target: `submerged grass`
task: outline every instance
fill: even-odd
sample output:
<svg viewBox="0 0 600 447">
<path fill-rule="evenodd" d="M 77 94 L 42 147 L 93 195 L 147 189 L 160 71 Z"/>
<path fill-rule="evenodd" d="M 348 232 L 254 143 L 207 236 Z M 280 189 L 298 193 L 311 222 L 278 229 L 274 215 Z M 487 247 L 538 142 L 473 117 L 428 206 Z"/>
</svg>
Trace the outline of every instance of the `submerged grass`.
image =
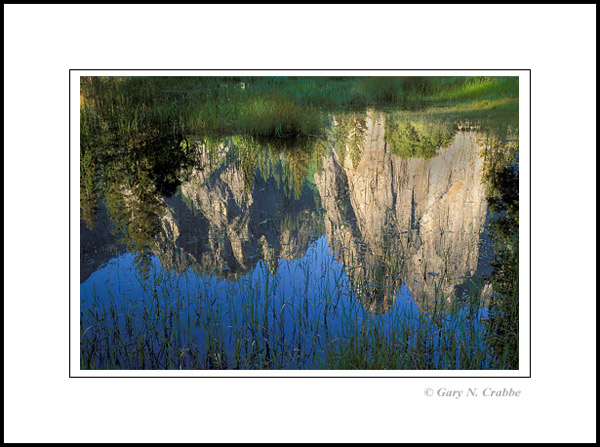
<svg viewBox="0 0 600 447">
<path fill-rule="evenodd" d="M 80 360 L 82 369 L 341 369 L 413 370 L 505 368 L 509 366 L 508 358 L 497 358 L 484 337 L 483 324 L 485 314 L 481 287 L 472 287 L 469 297 L 460 301 L 450 300 L 440 292 L 433 300 L 416 297 L 418 308 L 399 301 L 384 314 L 371 313 L 363 295 L 365 290 L 380 291 L 389 283 L 387 277 L 375 274 L 357 277 L 351 284 L 341 270 L 326 263 L 319 271 L 311 270 L 309 260 L 303 258 L 272 270 L 262 262 L 254 272 L 236 281 L 218 281 L 209 274 L 192 273 L 184 279 L 169 271 L 154 272 L 148 279 L 140 279 L 141 293 L 114 292 L 110 290 L 83 290 L 81 304 L 81 343 Z M 373 301 L 382 298 L 375 294 L 368 294 Z"/>
</svg>

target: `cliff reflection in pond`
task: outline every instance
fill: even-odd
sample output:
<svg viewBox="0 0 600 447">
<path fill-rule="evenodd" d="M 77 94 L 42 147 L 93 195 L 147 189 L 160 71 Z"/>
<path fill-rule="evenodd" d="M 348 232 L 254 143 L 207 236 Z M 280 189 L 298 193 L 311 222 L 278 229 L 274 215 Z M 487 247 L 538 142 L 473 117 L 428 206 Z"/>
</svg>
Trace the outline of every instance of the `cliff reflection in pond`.
<svg viewBox="0 0 600 447">
<path fill-rule="evenodd" d="M 329 113 L 321 133 L 271 138 L 249 135 L 210 138 L 190 135 L 174 123 L 161 127 L 149 122 L 124 137 L 95 116 L 95 139 L 81 140 L 81 369 L 501 369 L 514 367 L 514 359 L 506 360 L 506 290 L 495 277 L 505 278 L 507 269 L 498 267 L 500 239 L 506 240 L 506 228 L 516 210 L 499 209 L 508 188 L 499 191 L 498 172 L 517 169 L 510 129 L 502 135 L 456 119 L 408 118 L 396 109 L 367 107 L 361 111 Z M 507 182 L 514 192 L 516 177 Z"/>
</svg>

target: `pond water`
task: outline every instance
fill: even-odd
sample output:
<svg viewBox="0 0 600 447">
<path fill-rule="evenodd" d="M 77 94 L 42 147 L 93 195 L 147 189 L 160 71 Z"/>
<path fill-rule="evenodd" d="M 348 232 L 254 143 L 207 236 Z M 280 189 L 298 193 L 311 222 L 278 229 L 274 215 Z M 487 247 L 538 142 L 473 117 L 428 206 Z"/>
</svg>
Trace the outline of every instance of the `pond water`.
<svg viewBox="0 0 600 447">
<path fill-rule="evenodd" d="M 189 137 L 175 143 L 153 136 L 142 146 L 147 151 L 129 158 L 115 157 L 104 165 L 104 174 L 96 189 L 103 192 L 93 213 L 88 212 L 87 197 L 82 196 L 81 246 L 81 368 L 162 369 L 316 369 L 320 368 L 431 369 L 487 369 L 490 355 L 483 346 L 486 304 L 490 298 L 493 251 L 487 228 L 490 221 L 487 199 L 485 137 L 478 129 L 445 123 L 406 126 L 390 112 L 369 110 L 363 113 L 330 115 L 327 134 L 286 142 L 284 147 L 268 142 L 234 137 L 211 141 Z"/>
</svg>

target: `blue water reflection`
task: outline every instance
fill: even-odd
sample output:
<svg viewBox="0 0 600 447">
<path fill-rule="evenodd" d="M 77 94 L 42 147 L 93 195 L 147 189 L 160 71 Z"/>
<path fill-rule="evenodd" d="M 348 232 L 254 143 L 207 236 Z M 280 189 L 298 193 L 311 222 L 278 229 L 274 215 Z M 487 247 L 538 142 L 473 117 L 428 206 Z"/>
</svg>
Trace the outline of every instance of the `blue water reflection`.
<svg viewBox="0 0 600 447">
<path fill-rule="evenodd" d="M 320 364 L 327 349 L 326 343 L 342 338 L 350 331 L 349 322 L 356 327 L 362 327 L 367 319 L 377 319 L 382 328 L 393 326 L 395 318 L 401 316 L 415 318 L 420 311 L 405 283 L 395 294 L 394 305 L 386 314 L 373 316 L 358 302 L 343 265 L 332 255 L 326 235 L 322 235 L 309 246 L 304 256 L 298 259 L 279 259 L 277 268 L 274 273 L 263 259 L 250 271 L 240 278 L 227 280 L 215 275 L 195 272 L 192 268 L 182 274 L 163 269 L 157 257 L 152 257 L 150 275 L 145 279 L 141 277 L 132 254 L 126 253 L 112 259 L 103 267 L 94 272 L 80 287 L 82 309 L 98 309 L 108 315 L 112 303 L 122 314 L 119 320 L 123 323 L 127 312 L 135 313 L 135 307 L 144 308 L 156 301 L 157 309 L 170 309 L 170 318 L 185 322 L 178 336 L 191 338 L 201 344 L 196 348 L 206 352 L 211 342 L 208 338 L 215 333 L 264 330 L 271 335 L 264 338 L 267 343 L 278 344 L 271 349 L 277 354 L 296 357 L 294 364 L 299 369 L 327 366 Z M 199 314 L 212 316 L 214 325 L 210 329 L 202 325 L 211 324 L 209 319 L 200 323 Z M 237 348 L 233 343 L 227 343 L 222 347 L 224 352 L 231 353 Z M 84 332 L 94 321 L 84 318 L 81 324 Z M 199 322 L 193 331 L 189 330 L 195 317 Z M 159 331 L 166 329 L 159 323 L 153 329 Z M 159 284 L 169 290 L 156 290 L 155 284 Z M 123 332 L 127 332 L 126 323 L 119 328 Z M 127 302 L 133 307 L 119 306 Z M 247 327 L 239 327 L 241 321 Z"/>
</svg>

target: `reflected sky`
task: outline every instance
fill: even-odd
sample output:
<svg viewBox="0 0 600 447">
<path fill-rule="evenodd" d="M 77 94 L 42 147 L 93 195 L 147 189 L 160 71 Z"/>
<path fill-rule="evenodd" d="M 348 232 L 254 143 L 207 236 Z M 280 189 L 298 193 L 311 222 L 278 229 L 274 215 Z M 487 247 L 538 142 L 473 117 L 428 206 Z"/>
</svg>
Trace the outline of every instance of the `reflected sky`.
<svg viewBox="0 0 600 447">
<path fill-rule="evenodd" d="M 315 368 L 315 350 L 321 355 L 327 347 L 315 341 L 336 339 L 345 335 L 348 318 L 357 327 L 363 326 L 364 320 L 374 317 L 360 303 L 343 265 L 336 260 L 329 247 L 327 238 L 323 235 L 310 245 L 301 259 L 279 259 L 275 276 L 264 260 L 259 261 L 246 274 L 234 281 L 190 270 L 180 273 L 165 270 L 157 257 L 152 258 L 149 278 L 140 278 L 133 254 L 124 254 L 111 260 L 104 266 L 93 273 L 81 287 L 81 307 L 88 309 L 109 307 L 111 300 L 131 300 L 133 306 L 147 306 L 158 298 L 154 285 L 160 276 L 160 284 L 168 284 L 169 292 L 160 296 L 158 306 L 169 307 L 169 301 L 184 297 L 183 304 L 175 309 L 178 318 L 184 320 L 193 319 L 198 311 L 205 312 L 207 307 L 220 316 L 214 316 L 220 331 L 235 326 L 236 321 L 248 320 L 248 314 L 253 308 L 257 315 L 265 313 L 269 317 L 259 324 L 270 327 L 276 325 L 281 336 L 277 341 L 281 343 L 280 352 L 292 353 L 296 350 L 304 354 L 296 362 L 298 369 Z M 392 326 L 396 318 L 417 317 L 419 310 L 406 285 L 402 285 L 395 293 L 394 310 L 378 317 L 382 327 Z M 201 343 L 208 343 L 202 327 L 196 327 L 192 336 Z M 85 329 L 91 322 L 84 318 L 81 325 Z M 296 321 L 298 308 L 304 321 Z M 224 349 L 231 351 L 236 347 L 229 343 Z M 297 347 L 298 339 L 302 344 L 301 348 Z"/>
</svg>

